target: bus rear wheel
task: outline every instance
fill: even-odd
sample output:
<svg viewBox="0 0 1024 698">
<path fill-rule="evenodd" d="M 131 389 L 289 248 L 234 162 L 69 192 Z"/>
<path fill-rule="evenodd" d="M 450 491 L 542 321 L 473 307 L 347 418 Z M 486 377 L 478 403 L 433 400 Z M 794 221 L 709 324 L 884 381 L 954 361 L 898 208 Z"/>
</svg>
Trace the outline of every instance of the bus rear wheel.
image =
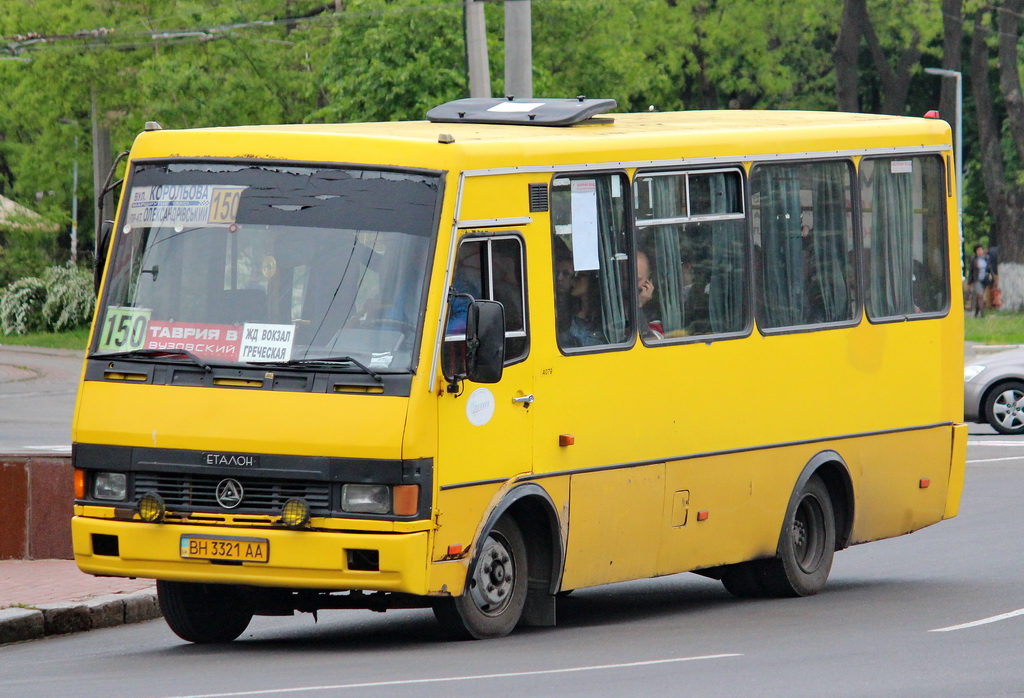
<svg viewBox="0 0 1024 698">
<path fill-rule="evenodd" d="M 248 626 L 253 616 L 253 609 L 236 586 L 226 585 L 157 581 L 157 590 L 160 609 L 171 630 L 182 639 L 199 644 L 222 643 L 229 642 L 240 636 Z"/>
<path fill-rule="evenodd" d="M 778 556 L 770 560 L 761 561 L 763 573 L 759 581 L 766 595 L 776 597 L 796 597 L 816 594 L 825 586 L 835 553 L 836 527 L 833 507 L 828 489 L 820 477 L 815 475 L 810 478 L 798 496 L 795 507 L 785 523 Z"/>
<path fill-rule="evenodd" d="M 471 566 L 465 590 L 461 596 L 441 599 L 434 606 L 435 617 L 448 634 L 460 639 L 489 639 L 508 635 L 520 621 L 526 598 L 528 577 L 526 546 L 519 528 L 510 517 L 502 517 L 483 540 L 479 553 Z"/>
</svg>

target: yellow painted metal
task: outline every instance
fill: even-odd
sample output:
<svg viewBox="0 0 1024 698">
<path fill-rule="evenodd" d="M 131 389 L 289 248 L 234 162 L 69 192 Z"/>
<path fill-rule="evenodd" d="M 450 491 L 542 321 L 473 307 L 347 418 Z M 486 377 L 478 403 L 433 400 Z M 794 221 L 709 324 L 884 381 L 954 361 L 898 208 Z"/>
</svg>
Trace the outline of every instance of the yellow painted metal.
<svg viewBox="0 0 1024 698">
<path fill-rule="evenodd" d="M 99 575 L 146 577 L 175 581 L 211 582 L 339 590 L 356 589 L 428 594 L 426 569 L 430 536 L 425 532 L 400 535 L 337 532 L 331 533 L 304 531 L 223 527 L 202 527 L 134 522 L 121 522 L 77 516 L 72 519 L 72 542 L 76 562 L 82 571 Z M 241 565 L 215 565 L 207 561 L 182 559 L 179 548 L 181 535 L 198 533 L 222 536 L 260 537 L 269 541 L 270 556 L 268 563 L 248 563 Z M 361 571 L 346 569 L 346 549 L 376 550 L 379 554 L 379 571 Z M 94 555 L 92 549 L 92 534 L 118 536 L 118 556 Z"/>
<path fill-rule="evenodd" d="M 952 439 L 952 427 L 883 435 L 864 440 L 855 459 L 851 459 L 850 466 L 856 473 L 855 485 L 857 498 L 852 543 L 859 543 L 908 533 L 944 519 L 950 472 L 950 446 Z M 930 487 L 920 488 L 920 479 L 930 479 Z"/>
<path fill-rule="evenodd" d="M 317 394 L 279 391 L 254 391 L 87 381 L 80 386 L 79 407 L 75 433 L 75 442 L 158 448 L 199 449 L 320 456 L 339 455 L 366 458 L 400 458 L 404 423 L 408 405 L 404 398 L 339 394 Z M 113 419 L 111 411 L 115 405 L 120 406 Z"/>
<path fill-rule="evenodd" d="M 957 516 L 963 491 L 965 478 L 968 429 L 967 424 L 959 424 L 954 427 L 953 434 L 953 445 L 951 459 L 949 479 L 944 517 L 948 519 Z"/>
<path fill-rule="evenodd" d="M 113 521 L 110 507 L 76 507 L 75 552 L 82 568 L 93 573 L 270 585 L 397 590 L 415 593 L 459 593 L 486 519 L 520 477 L 534 477 L 554 501 L 567 554 L 563 589 L 686 570 L 774 554 L 785 509 L 803 466 L 818 452 L 832 448 L 848 462 L 856 501 L 853 539 L 858 542 L 899 534 L 956 515 L 962 485 L 967 433 L 962 425 L 962 308 L 955 301 L 946 317 L 875 325 L 863 317 L 856 327 L 767 337 L 754 328 L 746 339 L 649 348 L 637 343 L 616 352 L 566 357 L 556 347 L 549 213 L 529 211 L 528 183 L 550 181 L 552 170 L 626 169 L 676 160 L 773 158 L 819 151 L 829 156 L 874 148 L 949 149 L 950 131 L 944 122 L 872 115 L 724 111 L 614 116 L 614 123 L 557 129 L 427 123 L 278 126 L 150 132 L 137 138 L 132 159 L 190 156 L 417 167 L 445 172 L 445 191 L 424 316 L 425 326 L 410 398 L 362 394 L 316 394 L 146 385 L 127 381 L 82 383 L 73 435 L 77 443 L 365 458 L 434 458 L 433 519 L 415 524 L 316 520 L 338 532 L 267 530 L 273 566 L 228 567 L 175 559 L 177 535 L 193 527 Z M 494 415 L 484 426 L 467 420 L 466 403 L 478 385 L 467 383 L 459 397 L 448 393 L 437 374 L 436 349 L 446 292 L 456 221 L 529 217 L 531 222 L 490 231 L 521 234 L 526 242 L 531 354 L 486 390 L 494 397 Z M 344 545 L 381 549 L 381 573 L 342 570 Z M 121 536 L 122 558 L 91 556 L 89 532 Z M 252 527 L 208 526 L 208 530 L 254 535 Z M 951 232 L 956 229 L 955 191 L 946 200 Z M 950 273 L 951 298 L 961 293 L 954 261 Z M 464 546 L 463 557 L 445 561 L 450 544 Z M 510 400 L 528 392 L 536 396 L 529 408 Z M 949 235 L 949 259 L 959 259 L 958 240 Z M 573 435 L 576 445 L 559 446 L 562 434 Z M 439 133 L 451 134 L 455 143 L 438 143 Z"/>
<path fill-rule="evenodd" d="M 665 467 L 662 463 L 648 466 L 603 471 L 572 476 L 570 522 L 563 583 L 563 587 L 568 589 L 653 576 L 657 573 L 657 545 L 653 545 L 663 531 L 665 516 L 663 504 L 665 485 Z"/>
</svg>

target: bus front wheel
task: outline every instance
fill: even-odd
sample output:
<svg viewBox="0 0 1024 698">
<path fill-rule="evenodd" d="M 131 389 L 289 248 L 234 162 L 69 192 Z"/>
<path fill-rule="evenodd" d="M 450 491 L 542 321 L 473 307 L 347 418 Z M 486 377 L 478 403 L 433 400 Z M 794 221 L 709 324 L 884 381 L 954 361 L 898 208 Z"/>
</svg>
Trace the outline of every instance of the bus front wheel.
<svg viewBox="0 0 1024 698">
<path fill-rule="evenodd" d="M 778 557 L 763 561 L 763 572 L 760 583 L 767 595 L 777 597 L 793 597 L 814 595 L 824 587 L 830 571 L 835 551 L 836 527 L 834 513 L 828 489 L 822 479 L 816 475 L 809 479 L 798 496 L 795 507 L 785 522 Z"/>
<path fill-rule="evenodd" d="M 230 642 L 240 636 L 248 626 L 253 616 L 253 610 L 238 588 L 230 585 L 222 585 L 161 581 L 157 581 L 157 590 L 160 609 L 168 625 L 175 634 L 186 641 L 201 644 Z"/>
<path fill-rule="evenodd" d="M 480 550 L 471 567 L 465 590 L 461 596 L 441 599 L 434 605 L 434 614 L 441 625 L 449 634 L 461 639 L 485 639 L 501 637 L 509 634 L 519 622 L 526 599 L 528 578 L 526 546 L 519 528 L 511 518 L 507 516 L 499 520 L 483 540 Z"/>
</svg>

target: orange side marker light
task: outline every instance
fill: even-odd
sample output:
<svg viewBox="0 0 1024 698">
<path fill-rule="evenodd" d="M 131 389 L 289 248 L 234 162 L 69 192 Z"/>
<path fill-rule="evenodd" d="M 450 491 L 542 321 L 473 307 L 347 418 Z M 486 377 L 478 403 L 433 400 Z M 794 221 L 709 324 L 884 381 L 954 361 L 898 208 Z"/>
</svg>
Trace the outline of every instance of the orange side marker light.
<svg viewBox="0 0 1024 698">
<path fill-rule="evenodd" d="M 930 485 L 930 479 L 928 478 L 922 478 L 919 482 L 919 487 L 922 489 L 928 488 Z"/>
<path fill-rule="evenodd" d="M 564 447 L 571 446 L 575 444 L 575 439 L 574 435 L 568 434 L 560 434 L 559 437 L 559 446 Z"/>
<path fill-rule="evenodd" d="M 704 521 L 708 519 L 709 515 L 709 511 L 707 510 L 697 511 L 697 521 Z"/>
<path fill-rule="evenodd" d="M 411 516 L 417 513 L 419 506 L 419 485 L 398 485 L 393 488 L 393 513 L 398 516 Z"/>
</svg>

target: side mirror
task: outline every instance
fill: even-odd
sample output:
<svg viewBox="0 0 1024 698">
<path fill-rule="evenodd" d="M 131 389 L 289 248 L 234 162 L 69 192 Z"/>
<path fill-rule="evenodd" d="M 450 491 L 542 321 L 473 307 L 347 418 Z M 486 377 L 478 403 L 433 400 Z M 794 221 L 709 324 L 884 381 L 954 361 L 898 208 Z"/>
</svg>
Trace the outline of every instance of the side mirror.
<svg viewBox="0 0 1024 698">
<path fill-rule="evenodd" d="M 468 306 L 466 330 L 466 379 L 479 383 L 495 383 L 500 381 L 503 369 L 505 345 L 504 310 L 500 302 L 488 300 L 473 300 Z"/>
<path fill-rule="evenodd" d="M 98 294 L 105 265 L 111 234 L 115 223 L 111 220 L 104 220 L 98 228 L 96 239 L 96 247 L 94 259 L 94 291 Z"/>
</svg>

